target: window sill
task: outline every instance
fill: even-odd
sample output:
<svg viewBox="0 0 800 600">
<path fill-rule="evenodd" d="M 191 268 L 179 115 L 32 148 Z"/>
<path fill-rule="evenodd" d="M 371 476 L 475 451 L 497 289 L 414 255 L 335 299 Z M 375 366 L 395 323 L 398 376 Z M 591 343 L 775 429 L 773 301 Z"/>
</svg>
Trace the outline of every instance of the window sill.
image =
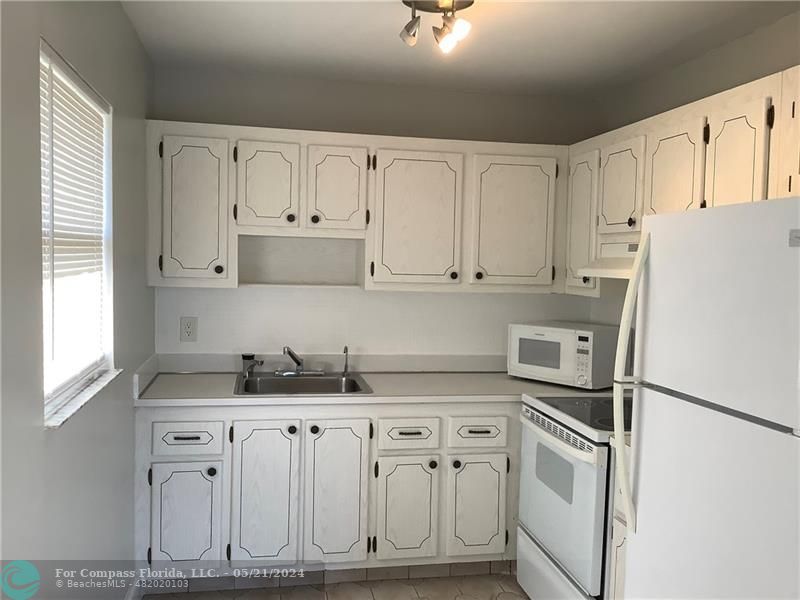
<svg viewBox="0 0 800 600">
<path fill-rule="evenodd" d="M 116 378 L 123 371 L 120 369 L 111 369 L 104 372 L 90 383 L 77 391 L 69 390 L 67 394 L 72 393 L 71 397 L 63 402 L 58 402 L 58 406 L 52 410 L 48 410 L 45 406 L 44 425 L 46 429 L 57 429 L 96 395 Z"/>
</svg>

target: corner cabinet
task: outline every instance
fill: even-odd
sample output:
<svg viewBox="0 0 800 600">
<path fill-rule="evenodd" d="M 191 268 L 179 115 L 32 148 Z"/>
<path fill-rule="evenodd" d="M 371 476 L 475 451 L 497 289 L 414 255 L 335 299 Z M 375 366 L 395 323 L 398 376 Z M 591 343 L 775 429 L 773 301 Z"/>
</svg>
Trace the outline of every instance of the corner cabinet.
<svg viewBox="0 0 800 600">
<path fill-rule="evenodd" d="M 230 273 L 228 246 L 229 227 L 228 194 L 229 142 L 224 139 L 176 136 L 164 136 L 159 146 L 162 164 L 162 235 L 159 267 L 162 277 L 216 280 L 227 280 Z"/>
<path fill-rule="evenodd" d="M 555 218 L 556 158 L 549 158 L 490 155 L 475 155 L 474 201 L 471 282 L 485 284 L 548 285 L 552 283 L 553 241 Z"/>
<path fill-rule="evenodd" d="M 777 109 L 775 133 L 778 137 L 778 149 L 775 185 L 770 187 L 774 197 L 783 197 L 800 194 L 800 64 L 782 73 L 781 100 Z"/>
<path fill-rule="evenodd" d="M 282 227 L 298 227 L 300 196 L 299 182 L 300 162 L 300 144 L 240 140 L 237 144 L 237 177 L 236 218 L 239 225 Z"/>
<path fill-rule="evenodd" d="M 599 295 L 599 284 L 595 277 L 578 276 L 577 271 L 594 260 L 596 253 L 596 219 L 599 173 L 600 155 L 598 149 L 570 157 L 569 170 L 569 183 L 567 237 L 567 267 L 566 286 L 571 293 L 595 296 Z"/>
<path fill-rule="evenodd" d="M 639 231 L 640 227 L 644 181 L 645 159 L 645 147 L 646 141 L 644 136 L 639 136 L 609 145 L 601 149 L 599 213 L 599 233 L 623 233 L 633 231 Z"/>
<path fill-rule="evenodd" d="M 336 562 L 365 560 L 369 543 L 367 533 L 368 516 L 367 511 L 367 495 L 369 438 L 370 422 L 366 419 L 348 420 L 316 420 L 305 423 L 305 532 L 304 557 L 306 561 Z"/>
<path fill-rule="evenodd" d="M 440 283 L 456 283 L 460 278 L 463 154 L 402 150 L 383 150 L 377 151 L 376 170 L 374 261 L 371 266 L 371 276 L 375 282 Z"/>
</svg>

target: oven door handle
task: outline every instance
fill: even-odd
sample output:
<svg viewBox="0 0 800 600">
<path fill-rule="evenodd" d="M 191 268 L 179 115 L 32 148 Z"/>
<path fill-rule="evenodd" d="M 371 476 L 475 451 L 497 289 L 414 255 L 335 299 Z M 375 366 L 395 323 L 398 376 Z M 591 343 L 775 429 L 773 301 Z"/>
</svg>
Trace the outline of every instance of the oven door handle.
<svg viewBox="0 0 800 600">
<path fill-rule="evenodd" d="M 566 454 L 580 461 L 593 465 L 597 465 L 597 452 L 587 452 L 579 449 L 554 436 L 524 416 L 520 414 L 520 420 L 524 426 L 537 435 L 541 441 L 559 453 Z"/>
</svg>

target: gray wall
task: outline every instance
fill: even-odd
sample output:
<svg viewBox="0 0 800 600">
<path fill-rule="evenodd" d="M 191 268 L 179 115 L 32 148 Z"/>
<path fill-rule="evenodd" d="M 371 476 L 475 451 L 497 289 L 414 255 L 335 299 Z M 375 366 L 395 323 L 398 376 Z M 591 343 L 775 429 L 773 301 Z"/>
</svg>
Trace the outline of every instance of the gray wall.
<svg viewBox="0 0 800 600">
<path fill-rule="evenodd" d="M 3 558 L 130 559 L 133 547 L 133 438 L 134 420 L 131 384 L 132 371 L 153 352 L 154 298 L 145 284 L 144 128 L 149 62 L 119 3 L 2 3 L 2 315 L 2 334 Z M 46 38 L 113 106 L 113 177 L 115 337 L 116 360 L 125 372 L 56 431 L 43 429 L 40 175 L 38 62 L 39 36 Z"/>
<path fill-rule="evenodd" d="M 456 139 L 564 144 L 597 132 L 588 116 L 588 100 L 578 97 L 508 95 L 500 93 L 475 93 L 388 84 L 299 79 L 264 73 L 192 68 L 162 67 L 155 70 L 148 118 L 297 129 Z"/>
<path fill-rule="evenodd" d="M 771 24 L 759 28 L 751 33 L 710 51 L 703 55 L 666 71 L 604 92 L 598 98 L 598 123 L 604 132 L 622 126 L 782 70 L 800 63 L 800 11 L 796 11 Z"/>
</svg>

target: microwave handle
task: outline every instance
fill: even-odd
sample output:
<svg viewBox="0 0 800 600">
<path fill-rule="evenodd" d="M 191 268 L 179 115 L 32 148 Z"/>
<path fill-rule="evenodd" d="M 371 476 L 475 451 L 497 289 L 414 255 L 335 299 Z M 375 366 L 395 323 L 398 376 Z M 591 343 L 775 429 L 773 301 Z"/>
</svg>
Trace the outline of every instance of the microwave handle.
<svg viewBox="0 0 800 600">
<path fill-rule="evenodd" d="M 635 258 L 631 275 L 627 288 L 620 322 L 615 359 L 613 394 L 614 433 L 618 450 L 616 454 L 616 474 L 622 494 L 623 508 L 628 529 L 633 534 L 636 530 L 636 510 L 633 502 L 627 456 L 624 450 L 625 443 L 624 412 L 624 392 L 638 384 L 639 380 L 634 376 L 628 377 L 624 374 L 629 348 L 630 334 L 641 280 L 649 257 L 650 241 L 650 233 L 645 233 Z"/>
</svg>

